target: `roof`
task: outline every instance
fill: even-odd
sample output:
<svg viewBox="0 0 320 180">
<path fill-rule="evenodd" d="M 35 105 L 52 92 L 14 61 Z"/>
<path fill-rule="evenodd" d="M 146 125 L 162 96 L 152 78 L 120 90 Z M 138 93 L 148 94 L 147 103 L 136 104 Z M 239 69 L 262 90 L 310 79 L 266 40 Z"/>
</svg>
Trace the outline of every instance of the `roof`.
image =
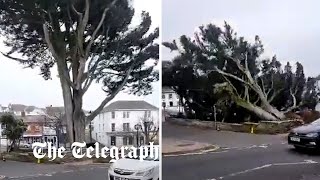
<svg viewBox="0 0 320 180">
<path fill-rule="evenodd" d="M 64 107 L 57 107 L 49 106 L 51 107 L 46 107 L 46 113 L 51 116 L 57 115 L 60 114 L 64 114 L 65 110 Z"/>
<path fill-rule="evenodd" d="M 171 61 L 167 60 L 163 60 L 162 63 L 162 67 L 168 67 L 172 65 L 174 63 Z"/>
<path fill-rule="evenodd" d="M 10 110 L 15 111 L 24 111 L 27 106 L 22 104 L 11 104 L 10 106 Z"/>
<path fill-rule="evenodd" d="M 145 101 L 116 101 L 105 107 L 102 111 L 103 112 L 108 112 L 118 110 L 158 110 L 158 108 L 152 105 Z"/>
<path fill-rule="evenodd" d="M 20 118 L 24 121 L 22 122 L 29 123 L 42 123 L 46 121 L 46 117 L 42 115 L 27 115 L 29 116 L 19 117 Z"/>
<path fill-rule="evenodd" d="M 167 86 L 163 86 L 162 89 L 162 93 L 168 93 L 169 92 L 174 93 L 175 91 L 171 88 Z"/>
<path fill-rule="evenodd" d="M 34 106 L 27 106 L 24 110 L 24 111 L 29 112 L 31 112 L 37 108 Z"/>
</svg>

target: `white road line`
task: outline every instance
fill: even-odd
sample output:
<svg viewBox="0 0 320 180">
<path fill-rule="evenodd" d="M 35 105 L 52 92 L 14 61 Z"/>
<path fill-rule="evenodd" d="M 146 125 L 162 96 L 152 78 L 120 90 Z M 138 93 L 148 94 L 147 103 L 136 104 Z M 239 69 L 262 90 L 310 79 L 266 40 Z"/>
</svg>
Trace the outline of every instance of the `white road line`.
<svg viewBox="0 0 320 180">
<path fill-rule="evenodd" d="M 199 155 L 210 154 L 223 153 L 228 152 L 227 150 L 225 151 L 215 151 L 209 152 L 211 151 L 207 152 L 203 152 L 193 153 L 177 154 L 167 155 L 163 155 L 163 157 L 173 157 L 184 156 Z"/>
<path fill-rule="evenodd" d="M 217 178 L 207 179 L 208 180 L 212 180 L 223 179 L 229 177 L 233 177 L 238 175 L 243 174 L 254 171 L 262 169 L 271 167 L 272 166 L 284 166 L 293 165 L 310 164 L 318 164 L 319 162 L 312 160 L 305 160 L 301 162 L 285 163 L 278 163 L 268 164 L 261 166 L 249 169 L 242 171 L 241 171 L 234 173 L 229 174 L 225 176 L 222 176 Z"/>
<path fill-rule="evenodd" d="M 250 169 L 249 169 L 242 171 L 230 174 L 227 176 L 234 176 L 250 172 L 258 170 L 265 168 L 267 168 L 273 165 L 271 164 L 267 164 L 262 166 L 261 166 Z"/>
<path fill-rule="evenodd" d="M 308 164 L 317 164 L 318 162 L 311 160 L 304 160 L 303 162 L 299 162 L 289 163 L 275 163 L 272 165 L 276 166 L 280 166 L 293 165 Z"/>
</svg>

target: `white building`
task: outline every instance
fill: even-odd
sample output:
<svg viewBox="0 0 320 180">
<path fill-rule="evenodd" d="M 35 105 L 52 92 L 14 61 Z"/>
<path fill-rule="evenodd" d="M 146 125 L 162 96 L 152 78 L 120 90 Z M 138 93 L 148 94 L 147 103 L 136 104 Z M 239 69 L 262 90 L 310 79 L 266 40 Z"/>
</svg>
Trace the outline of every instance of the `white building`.
<svg viewBox="0 0 320 180">
<path fill-rule="evenodd" d="M 174 90 L 168 87 L 162 87 L 162 106 L 167 112 L 174 113 L 183 112 L 183 107 L 181 106 L 178 94 L 175 93 Z"/>
<path fill-rule="evenodd" d="M 93 127 L 92 134 L 92 138 L 106 146 L 137 145 L 137 133 L 140 140 L 139 144 L 142 144 L 144 140 L 144 137 L 141 130 L 137 132 L 134 127 L 142 122 L 144 118 L 152 119 L 153 123 L 157 126 L 159 125 L 159 112 L 158 108 L 144 101 L 116 101 L 105 107 L 101 113 L 92 121 Z"/>
<path fill-rule="evenodd" d="M 0 152 L 4 150 L 4 148 L 7 144 L 7 140 L 5 136 L 3 135 L 4 125 L 3 127 L 2 123 L 0 123 Z M 4 113 L 6 112 L 0 112 L 0 118 L 3 114 Z"/>
<path fill-rule="evenodd" d="M 9 112 L 9 108 L 1 105 L 0 103 L 0 113 Z"/>
</svg>

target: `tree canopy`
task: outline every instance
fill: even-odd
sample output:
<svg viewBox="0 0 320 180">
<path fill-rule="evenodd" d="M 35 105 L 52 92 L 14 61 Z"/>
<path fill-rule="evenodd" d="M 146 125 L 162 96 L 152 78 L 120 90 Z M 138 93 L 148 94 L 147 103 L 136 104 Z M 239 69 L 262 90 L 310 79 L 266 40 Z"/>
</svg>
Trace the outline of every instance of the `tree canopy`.
<svg viewBox="0 0 320 180">
<path fill-rule="evenodd" d="M 209 24 L 205 26 L 200 26 L 198 31 L 193 38 L 182 35 L 178 41 L 168 42 L 162 44 L 173 51 L 179 52 L 178 54 L 167 66 L 163 66 L 163 86 L 168 86 L 173 88 L 179 96 L 185 100 L 184 104 L 187 114 L 201 119 L 213 118 L 213 107 L 217 107 L 218 119 L 231 122 L 244 120 L 251 117 L 252 120 L 276 120 L 285 118 L 285 113 L 306 107 L 314 109 L 318 101 L 319 91 L 317 85 L 317 78 L 305 77 L 304 70 L 302 64 L 296 61 L 295 70 L 289 62 L 284 66 L 276 56 L 269 58 L 265 57 L 263 44 L 259 36 L 255 36 L 254 41 L 250 42 L 243 37 L 239 37 L 229 24 L 225 23 L 224 27 L 218 27 L 213 24 Z"/>
<path fill-rule="evenodd" d="M 11 141 L 11 147 L 14 148 L 16 147 L 17 143 L 27 129 L 27 127 L 25 123 L 20 119 L 16 119 L 12 114 L 5 114 L 0 117 L 0 123 L 5 127 L 2 133 Z"/>
<path fill-rule="evenodd" d="M 107 103 L 115 97 L 121 90 L 138 95 L 146 95 L 152 92 L 151 82 L 158 81 L 159 73 L 153 68 L 158 64 L 159 54 L 159 45 L 155 42 L 159 35 L 159 29 L 151 30 L 151 18 L 148 12 L 141 12 L 141 22 L 137 26 L 132 25 L 132 19 L 135 13 L 131 0 L 32 0 L 28 1 L 22 0 L 0 0 L 0 30 L 5 39 L 5 44 L 12 49 L 8 52 L 2 52 L 5 56 L 18 61 L 29 67 L 40 67 L 41 75 L 47 80 L 51 78 L 51 69 L 56 65 L 58 70 L 63 96 L 68 126 L 68 131 L 71 141 L 75 139 L 84 140 L 84 125 L 94 119 Z M 106 95 L 105 99 L 101 100 L 101 104 L 93 110 L 86 118 L 82 109 L 83 97 L 93 82 L 100 83 Z M 18 58 L 15 54 L 20 54 L 23 58 Z"/>
</svg>

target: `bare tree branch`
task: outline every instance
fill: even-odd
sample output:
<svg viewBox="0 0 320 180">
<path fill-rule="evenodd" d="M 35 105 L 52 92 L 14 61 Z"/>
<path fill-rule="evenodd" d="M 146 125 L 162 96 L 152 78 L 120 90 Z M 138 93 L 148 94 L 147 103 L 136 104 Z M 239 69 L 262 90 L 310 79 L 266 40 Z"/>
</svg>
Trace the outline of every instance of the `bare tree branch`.
<svg viewBox="0 0 320 180">
<path fill-rule="evenodd" d="M 230 73 L 227 73 L 217 68 L 216 67 L 214 71 L 218 72 L 218 73 L 223 75 L 226 76 L 230 77 L 240 82 L 245 83 L 243 84 L 250 86 L 248 87 L 254 88 L 249 82 L 245 81 L 242 79 Z"/>
<path fill-rule="evenodd" d="M 267 94 L 265 90 L 267 90 L 265 88 L 264 81 L 262 77 L 260 77 L 261 82 L 262 86 L 262 90 L 265 95 L 267 96 Z"/>
<path fill-rule="evenodd" d="M 48 44 L 49 50 L 52 54 L 58 63 L 60 63 L 57 61 L 61 60 L 61 57 L 59 56 L 54 48 L 52 43 L 51 40 L 49 31 L 46 25 L 47 24 L 43 24 L 43 29 L 45 37 L 46 42 L 47 46 Z M 64 78 L 65 78 L 69 85 L 70 86 L 73 88 L 75 88 L 75 86 L 71 80 L 70 79 L 69 75 L 65 73 L 69 73 L 64 71 L 63 72 L 62 74 Z"/>
<path fill-rule="evenodd" d="M 96 35 L 100 29 L 105 19 L 106 15 L 107 12 L 115 5 L 118 0 L 114 0 L 107 8 L 105 8 L 99 23 L 95 30 L 94 31 L 89 42 L 89 43 L 86 48 L 85 52 L 85 56 L 87 57 L 89 56 L 89 52 L 93 43 L 95 39 Z"/>
<path fill-rule="evenodd" d="M 17 61 L 21 63 L 24 63 L 28 61 L 28 60 L 23 59 L 14 57 L 11 56 L 2 52 L 1 52 L 3 56 L 4 56 L 13 60 Z"/>
<path fill-rule="evenodd" d="M 106 97 L 101 103 L 96 110 L 95 110 L 86 118 L 87 122 L 87 123 L 93 120 L 99 113 L 110 100 L 111 100 L 120 92 L 127 82 L 129 78 L 135 64 L 134 62 L 129 68 L 126 73 L 124 77 L 125 77 L 122 82 L 117 88 L 114 92 L 112 92 L 110 96 Z"/>
<path fill-rule="evenodd" d="M 269 103 L 273 101 L 274 98 L 282 92 L 283 88 L 273 93 L 272 95 L 268 100 Z"/>
</svg>

